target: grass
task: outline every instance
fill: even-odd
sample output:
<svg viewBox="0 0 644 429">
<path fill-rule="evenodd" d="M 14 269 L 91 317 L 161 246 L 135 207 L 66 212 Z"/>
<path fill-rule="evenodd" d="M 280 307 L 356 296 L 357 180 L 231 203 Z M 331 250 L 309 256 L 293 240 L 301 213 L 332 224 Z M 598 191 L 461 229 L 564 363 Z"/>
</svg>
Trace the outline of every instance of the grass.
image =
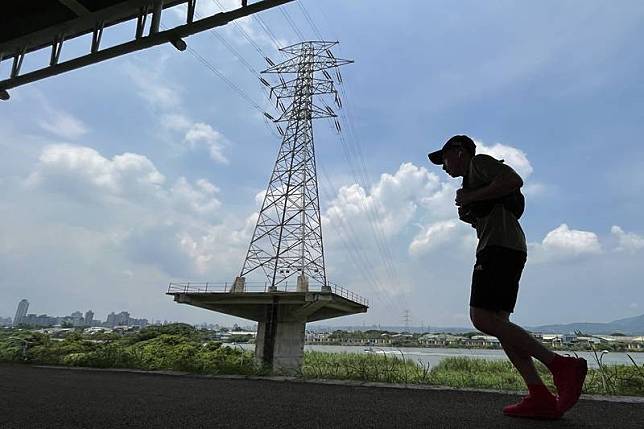
<svg viewBox="0 0 644 429">
<path fill-rule="evenodd" d="M 0 361 L 73 366 L 109 368 L 127 368 L 149 370 L 171 370 L 205 374 L 267 375 L 271 372 L 255 362 L 253 353 L 236 348 L 223 347 L 220 342 L 211 340 L 207 335 L 186 325 L 170 325 L 144 329 L 133 335 L 111 337 L 100 341 L 92 340 L 78 332 L 69 333 L 63 338 L 53 338 L 45 334 L 23 330 L 0 332 Z M 525 386 L 519 374 L 508 360 L 489 360 L 464 357 L 452 357 L 442 360 L 438 365 L 420 364 L 401 355 L 334 353 L 307 351 L 298 376 L 309 379 L 335 379 L 390 383 L 442 385 L 460 388 L 479 388 L 524 391 Z M 644 396 L 644 369 L 631 359 L 632 365 L 607 365 L 603 363 L 604 351 L 594 355 L 598 368 L 589 370 L 584 387 L 584 393 L 599 394 Z M 538 362 L 537 369 L 545 383 L 555 391 L 550 372 Z"/>
<path fill-rule="evenodd" d="M 329 353 L 309 351 L 305 355 L 301 376 L 305 378 L 334 379 L 342 379 L 389 383 L 441 385 L 459 388 L 478 388 L 521 391 L 526 389 L 522 378 L 509 361 L 503 360 L 494 361 L 465 357 L 452 357 L 444 359 L 437 365 L 433 367 L 421 364 L 396 356 L 342 353 Z M 605 365 L 598 356 L 599 369 L 589 369 L 583 392 L 590 394 L 623 395 L 644 396 L 644 370 L 633 361 L 633 365 Z M 536 363 L 537 370 L 548 387 L 555 392 L 551 374 L 544 365 Z"/>
</svg>

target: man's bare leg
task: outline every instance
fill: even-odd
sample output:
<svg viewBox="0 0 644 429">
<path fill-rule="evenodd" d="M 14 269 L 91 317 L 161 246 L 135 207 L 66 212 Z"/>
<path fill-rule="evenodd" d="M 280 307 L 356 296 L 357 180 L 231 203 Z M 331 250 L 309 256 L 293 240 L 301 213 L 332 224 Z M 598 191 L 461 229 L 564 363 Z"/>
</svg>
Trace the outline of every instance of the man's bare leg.
<svg viewBox="0 0 644 429">
<path fill-rule="evenodd" d="M 509 314 L 504 312 L 498 312 L 475 307 L 470 307 L 470 317 L 476 328 L 490 335 L 497 337 L 505 349 L 507 347 L 520 356 L 525 355 L 536 358 L 545 365 L 549 365 L 557 355 L 549 350 L 522 328 L 509 320 Z"/>
<path fill-rule="evenodd" d="M 560 418 L 562 414 L 557 408 L 557 401 L 555 397 L 543 382 L 534 365 L 531 352 L 542 355 L 545 360 L 550 357 L 539 348 L 545 348 L 533 338 L 526 331 L 509 321 L 509 312 L 496 312 L 470 306 L 470 314 L 475 327 L 482 331 L 498 338 L 511 362 L 521 375 L 530 393 L 518 403 L 509 405 L 503 408 L 503 414 L 516 417 Z M 536 347 L 533 343 L 537 343 Z"/>
<path fill-rule="evenodd" d="M 544 384 L 536 369 L 532 356 L 520 349 L 518 349 L 509 344 L 501 342 L 501 344 L 511 362 L 519 372 L 527 385 L 544 385 Z M 496 314 L 503 320 L 509 321 L 509 313 L 501 311 Z"/>
</svg>

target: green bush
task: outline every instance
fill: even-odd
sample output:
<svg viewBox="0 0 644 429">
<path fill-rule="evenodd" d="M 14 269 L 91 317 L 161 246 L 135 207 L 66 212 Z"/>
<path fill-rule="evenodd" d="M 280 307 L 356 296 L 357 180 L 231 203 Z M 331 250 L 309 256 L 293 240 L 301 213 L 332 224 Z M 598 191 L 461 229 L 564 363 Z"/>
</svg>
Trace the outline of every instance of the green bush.
<svg viewBox="0 0 644 429">
<path fill-rule="evenodd" d="M 128 368 L 148 370 L 169 370 L 208 374 L 230 374 L 253 375 L 269 374 L 268 370 L 256 364 L 252 352 L 223 346 L 220 342 L 208 339 L 210 335 L 183 323 L 146 328 L 134 334 L 128 334 L 98 341 L 92 335 L 86 338 L 78 331 L 67 332 L 63 339 L 25 330 L 8 330 L 0 332 L 0 361 L 108 368 Z M 525 386 L 519 374 L 507 359 L 494 361 L 464 357 L 448 357 L 434 367 L 419 364 L 400 355 L 336 353 L 306 351 L 300 375 L 305 378 L 328 379 L 343 379 L 393 383 L 446 385 L 456 387 L 485 388 L 507 390 L 524 390 Z M 590 369 L 584 387 L 586 393 L 644 396 L 644 369 L 636 365 L 604 365 L 598 357 L 599 369 Z M 551 374 L 538 362 L 536 368 L 546 384 L 554 391 Z"/>
</svg>

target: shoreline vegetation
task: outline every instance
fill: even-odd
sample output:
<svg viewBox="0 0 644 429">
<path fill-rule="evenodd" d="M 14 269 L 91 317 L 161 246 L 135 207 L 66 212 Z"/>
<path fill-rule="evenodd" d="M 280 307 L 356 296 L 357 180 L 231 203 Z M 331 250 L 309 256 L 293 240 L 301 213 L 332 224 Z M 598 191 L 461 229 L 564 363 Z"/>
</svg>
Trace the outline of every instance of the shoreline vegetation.
<svg viewBox="0 0 644 429">
<path fill-rule="evenodd" d="M 172 370 L 204 374 L 270 375 L 270 371 L 256 363 L 252 352 L 226 346 L 211 337 L 209 333 L 184 324 L 172 324 L 161 326 L 151 326 L 126 335 L 110 334 L 86 336 L 80 331 L 70 331 L 60 338 L 30 330 L 10 329 L 0 332 L 0 362 L 107 368 L 122 368 L 148 370 Z M 525 389 L 522 379 L 509 361 L 494 361 L 465 357 L 446 358 L 434 366 L 420 364 L 404 357 L 375 354 L 333 353 L 305 351 L 303 367 L 297 376 L 308 379 L 333 379 L 391 383 L 439 385 L 460 388 L 479 388 L 521 391 Z M 644 368 L 633 360 L 631 365 L 604 365 L 601 353 L 594 353 L 599 368 L 589 370 L 583 392 L 590 394 L 644 396 Z M 547 385 L 555 390 L 549 371 L 538 362 L 537 369 Z"/>
</svg>

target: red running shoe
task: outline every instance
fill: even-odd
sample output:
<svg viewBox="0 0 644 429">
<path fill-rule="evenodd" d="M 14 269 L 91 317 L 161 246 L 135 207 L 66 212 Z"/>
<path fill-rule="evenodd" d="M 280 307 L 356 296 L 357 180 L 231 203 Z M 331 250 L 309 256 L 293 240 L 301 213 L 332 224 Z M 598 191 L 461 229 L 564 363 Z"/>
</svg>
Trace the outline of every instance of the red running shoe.
<svg viewBox="0 0 644 429">
<path fill-rule="evenodd" d="M 559 393 L 557 402 L 558 410 L 563 413 L 567 411 L 575 405 L 580 397 L 587 371 L 587 363 L 585 359 L 581 358 L 568 357 L 558 356 L 553 364 L 551 369 L 553 376 L 554 383 L 557 388 Z"/>
<path fill-rule="evenodd" d="M 557 399 L 551 394 L 541 397 L 533 397 L 529 395 L 524 397 L 519 403 L 507 406 L 503 408 L 503 413 L 508 416 L 516 417 L 540 419 L 559 419 L 564 414 L 557 409 Z"/>
</svg>

